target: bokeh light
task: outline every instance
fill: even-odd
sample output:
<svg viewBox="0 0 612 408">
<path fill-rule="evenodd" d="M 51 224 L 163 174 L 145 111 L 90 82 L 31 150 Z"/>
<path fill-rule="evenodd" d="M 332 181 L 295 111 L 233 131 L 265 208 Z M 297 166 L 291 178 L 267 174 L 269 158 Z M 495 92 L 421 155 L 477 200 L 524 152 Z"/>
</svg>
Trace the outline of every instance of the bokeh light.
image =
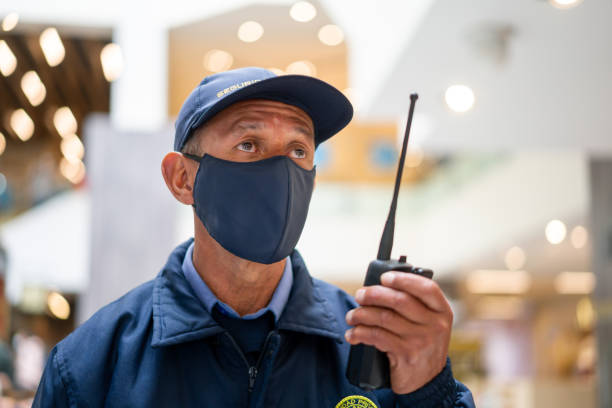
<svg viewBox="0 0 612 408">
<path fill-rule="evenodd" d="M 287 66 L 285 71 L 289 74 L 303 75 L 312 76 L 316 76 L 316 69 L 315 65 L 311 62 L 306 60 L 297 61 L 293 62 Z"/>
<path fill-rule="evenodd" d="M 582 4 L 582 0 L 549 0 L 549 2 L 553 7 L 564 10 L 565 9 L 569 9 L 578 6 L 581 2 Z"/>
<path fill-rule="evenodd" d="M 466 284 L 468 291 L 475 294 L 522 294 L 527 292 L 531 286 L 531 276 L 527 271 L 521 270 L 517 271 L 501 270 L 476 270 L 469 273 L 467 277 Z"/>
<path fill-rule="evenodd" d="M 554 286 L 557 293 L 564 294 L 590 294 L 594 289 L 596 281 L 595 275 L 591 272 L 583 271 L 564 271 L 557 275 L 554 280 Z"/>
<path fill-rule="evenodd" d="M 65 54 L 65 49 L 62 41 L 56 28 L 50 27 L 43 31 L 40 36 L 39 42 L 46 60 L 50 67 L 54 67 L 60 64 L 64 60 Z"/>
<path fill-rule="evenodd" d="M 330 46 L 335 46 L 343 42 L 344 38 L 344 34 L 342 30 L 337 26 L 332 24 L 329 24 L 324 26 L 319 30 L 318 35 L 319 40 L 324 44 Z"/>
<path fill-rule="evenodd" d="M 6 147 L 6 140 L 4 135 L 0 132 L 0 154 L 1 156 L 4 152 Z"/>
<path fill-rule="evenodd" d="M 79 160 L 70 160 L 64 157 L 60 162 L 60 173 L 69 181 L 74 184 L 78 184 L 84 179 L 86 170 L 83 162 Z"/>
<path fill-rule="evenodd" d="M 463 85 L 457 84 L 459 85 L 453 85 L 448 88 L 445 93 L 445 100 L 447 104 L 450 109 L 456 112 L 461 113 L 465 112 L 469 110 L 473 107 L 475 100 L 474 93 L 470 87 Z"/>
<path fill-rule="evenodd" d="M 25 73 L 22 78 L 21 83 L 21 87 L 23 92 L 32 106 L 37 106 L 41 104 L 44 100 L 46 96 L 46 89 L 39 76 L 35 71 L 32 70 Z"/>
<path fill-rule="evenodd" d="M 565 239 L 567 231 L 565 224 L 561 221 L 556 219 L 550 221 L 546 226 L 545 231 L 545 235 L 549 243 L 555 245 L 561 243 Z"/>
<path fill-rule="evenodd" d="M 307 22 L 312 20 L 316 16 L 317 12 L 315 7 L 310 3 L 306 1 L 301 1 L 294 3 L 290 10 L 290 15 L 295 21 L 302 22 Z"/>
<path fill-rule="evenodd" d="M 255 21 L 246 21 L 239 26 L 238 33 L 238 37 L 241 41 L 249 43 L 254 42 L 260 39 L 264 32 L 263 26 L 259 23 Z"/>
<path fill-rule="evenodd" d="M 121 76 L 124 67 L 123 56 L 121 49 L 119 45 L 114 43 L 109 43 L 101 50 L 100 57 L 104 75 L 107 81 L 111 82 L 116 80 Z"/>
<path fill-rule="evenodd" d="M 35 127 L 34 123 L 31 118 L 24 109 L 16 109 L 12 114 L 10 118 L 10 123 L 11 127 L 20 140 L 25 142 L 31 138 L 34 132 Z"/>
<path fill-rule="evenodd" d="M 578 225 L 572 229 L 570 237 L 571 242 L 575 249 L 579 249 L 583 248 L 587 244 L 588 240 L 588 231 L 584 226 Z"/>
<path fill-rule="evenodd" d="M 47 303 L 50 313 L 55 317 L 62 320 L 65 320 L 69 318 L 71 310 L 69 303 L 64 296 L 57 292 L 50 292 L 47 298 Z"/>
<path fill-rule="evenodd" d="M 222 50 L 214 49 L 207 52 L 204 57 L 203 62 L 204 68 L 212 72 L 221 72 L 227 70 L 232 67 L 233 61 L 233 57 L 229 52 Z"/>
<path fill-rule="evenodd" d="M 55 113 L 53 118 L 53 122 L 56 129 L 62 138 L 67 137 L 76 133 L 77 132 L 78 124 L 76 119 L 70 108 L 65 106 L 58 109 Z"/>
<path fill-rule="evenodd" d="M 15 56 L 12 51 L 8 45 L 4 40 L 0 40 L 0 72 L 3 76 L 7 77 L 11 75 L 15 70 L 17 66 L 17 61 Z"/>
<path fill-rule="evenodd" d="M 13 30 L 17 25 L 19 21 L 19 14 L 15 12 L 10 12 L 12 13 L 7 14 L 2 21 L 2 27 L 3 31 L 7 32 Z"/>
<path fill-rule="evenodd" d="M 70 161 L 75 162 L 83 159 L 84 153 L 84 147 L 81 141 L 77 135 L 72 135 L 63 139 L 60 145 L 61 152 L 66 159 Z"/>
</svg>

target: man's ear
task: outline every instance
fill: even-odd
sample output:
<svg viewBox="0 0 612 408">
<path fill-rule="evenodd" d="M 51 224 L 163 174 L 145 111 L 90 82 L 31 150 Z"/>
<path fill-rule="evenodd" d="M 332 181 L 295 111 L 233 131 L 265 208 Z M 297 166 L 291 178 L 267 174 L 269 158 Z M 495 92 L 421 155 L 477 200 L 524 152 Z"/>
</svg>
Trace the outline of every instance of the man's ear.
<svg viewBox="0 0 612 408">
<path fill-rule="evenodd" d="M 193 196 L 193 185 L 195 178 L 195 173 L 192 177 L 193 169 L 188 169 L 186 164 L 188 159 L 178 152 L 169 152 L 164 157 L 161 164 L 162 175 L 168 188 L 175 198 L 180 202 L 187 205 L 191 205 L 194 203 Z"/>
</svg>

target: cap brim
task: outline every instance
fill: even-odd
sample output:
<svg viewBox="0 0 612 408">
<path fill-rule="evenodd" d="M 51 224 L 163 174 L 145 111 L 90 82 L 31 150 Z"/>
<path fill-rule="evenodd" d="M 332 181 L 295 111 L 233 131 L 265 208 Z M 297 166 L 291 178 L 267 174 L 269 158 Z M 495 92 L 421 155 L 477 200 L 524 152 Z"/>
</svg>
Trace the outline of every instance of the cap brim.
<svg viewBox="0 0 612 408">
<path fill-rule="evenodd" d="M 283 75 L 262 80 L 243 88 L 237 90 L 222 98 L 198 118 L 191 127 L 192 131 L 221 111 L 236 102 L 252 99 L 261 99 L 272 100 L 295 106 L 305 111 L 312 119 L 315 129 L 315 145 L 322 143 L 345 127 L 353 117 L 353 108 L 350 102 L 342 92 L 325 82 L 313 77 L 300 75 Z"/>
</svg>

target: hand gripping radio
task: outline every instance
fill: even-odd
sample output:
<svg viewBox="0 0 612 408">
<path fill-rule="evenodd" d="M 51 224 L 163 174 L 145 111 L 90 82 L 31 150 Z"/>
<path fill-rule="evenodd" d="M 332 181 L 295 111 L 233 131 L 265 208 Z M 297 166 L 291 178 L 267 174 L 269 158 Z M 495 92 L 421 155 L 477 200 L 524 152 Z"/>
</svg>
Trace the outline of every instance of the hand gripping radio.
<svg viewBox="0 0 612 408">
<path fill-rule="evenodd" d="M 394 236 L 395 218 L 398 194 L 400 186 L 415 103 L 418 98 L 418 94 L 411 94 L 408 118 L 395 183 L 392 201 L 381 239 L 377 259 L 370 263 L 367 270 L 364 286 L 379 285 L 381 275 L 388 271 L 399 271 L 417 274 L 432 279 L 433 273 L 430 269 L 416 268 L 406 262 L 406 256 L 401 256 L 396 260 L 390 259 Z M 372 346 L 360 344 L 351 346 L 346 374 L 350 383 L 369 391 L 374 389 L 390 387 L 389 361 L 387 355 Z"/>
</svg>

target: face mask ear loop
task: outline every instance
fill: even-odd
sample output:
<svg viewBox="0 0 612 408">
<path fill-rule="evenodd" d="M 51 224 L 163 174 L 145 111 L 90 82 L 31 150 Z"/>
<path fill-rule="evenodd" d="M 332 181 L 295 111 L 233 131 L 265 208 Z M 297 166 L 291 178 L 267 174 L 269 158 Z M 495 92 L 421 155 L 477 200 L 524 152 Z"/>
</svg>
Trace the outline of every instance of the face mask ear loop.
<svg viewBox="0 0 612 408">
<path fill-rule="evenodd" d="M 186 157 L 195 161 L 200 162 L 202 160 L 203 156 L 202 157 L 188 153 L 182 153 L 182 155 Z"/>
</svg>

